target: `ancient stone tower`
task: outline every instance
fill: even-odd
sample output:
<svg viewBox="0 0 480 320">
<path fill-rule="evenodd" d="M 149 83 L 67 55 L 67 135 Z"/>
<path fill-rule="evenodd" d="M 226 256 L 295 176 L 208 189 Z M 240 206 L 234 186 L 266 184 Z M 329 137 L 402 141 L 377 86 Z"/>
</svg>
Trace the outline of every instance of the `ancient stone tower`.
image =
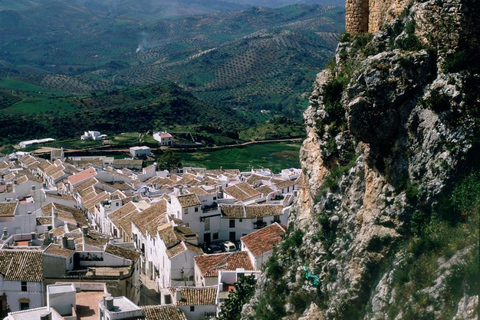
<svg viewBox="0 0 480 320">
<path fill-rule="evenodd" d="M 403 11 L 409 4 L 410 0 L 346 0 L 346 32 L 350 33 L 373 32 L 378 31 L 384 23 L 391 21 Z"/>
</svg>

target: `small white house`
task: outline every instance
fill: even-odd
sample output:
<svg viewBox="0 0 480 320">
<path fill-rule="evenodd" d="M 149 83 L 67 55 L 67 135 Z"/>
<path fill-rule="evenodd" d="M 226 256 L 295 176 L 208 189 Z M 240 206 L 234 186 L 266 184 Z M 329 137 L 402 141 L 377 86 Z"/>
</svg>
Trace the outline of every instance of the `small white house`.
<svg viewBox="0 0 480 320">
<path fill-rule="evenodd" d="M 200 287 L 181 287 L 170 288 L 173 298 L 173 302 L 185 315 L 188 320 L 192 320 L 203 319 L 216 316 L 217 309 L 216 298 L 218 290 L 218 286 Z"/>
<path fill-rule="evenodd" d="M 150 155 L 151 154 L 150 149 L 149 147 L 145 146 L 137 146 L 133 147 L 130 147 L 130 154 L 134 157 L 140 158 L 141 157 L 146 157 Z"/>
<path fill-rule="evenodd" d="M 160 145 L 165 146 L 169 146 L 173 145 L 173 136 L 169 133 L 165 131 L 163 132 L 157 132 L 153 134 L 153 138 L 157 141 L 158 141 Z"/>
<path fill-rule="evenodd" d="M 85 131 L 83 135 L 80 136 L 81 140 L 101 140 L 102 138 L 102 136 L 100 132 L 98 131 Z"/>
</svg>

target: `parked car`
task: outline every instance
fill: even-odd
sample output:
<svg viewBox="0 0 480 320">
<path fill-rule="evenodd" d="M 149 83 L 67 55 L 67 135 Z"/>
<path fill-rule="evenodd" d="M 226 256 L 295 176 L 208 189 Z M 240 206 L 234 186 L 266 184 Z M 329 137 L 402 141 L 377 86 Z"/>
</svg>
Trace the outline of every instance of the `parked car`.
<svg viewBox="0 0 480 320">
<path fill-rule="evenodd" d="M 223 252 L 233 252 L 237 250 L 237 249 L 234 243 L 230 241 L 225 241 L 222 246 Z"/>
<path fill-rule="evenodd" d="M 222 246 L 217 243 L 213 243 L 213 242 L 209 244 L 206 244 L 204 247 L 204 249 L 205 253 L 210 254 L 219 253 L 223 252 Z"/>
</svg>

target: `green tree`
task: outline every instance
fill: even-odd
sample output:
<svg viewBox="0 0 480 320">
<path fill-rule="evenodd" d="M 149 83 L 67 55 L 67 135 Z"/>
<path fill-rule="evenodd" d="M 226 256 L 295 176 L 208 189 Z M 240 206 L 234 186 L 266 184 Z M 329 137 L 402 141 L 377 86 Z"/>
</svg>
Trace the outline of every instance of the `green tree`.
<svg viewBox="0 0 480 320">
<path fill-rule="evenodd" d="M 235 291 L 230 292 L 227 299 L 221 307 L 221 310 L 219 314 L 219 320 L 239 320 L 241 316 L 241 311 L 244 304 L 253 296 L 255 289 L 256 280 L 253 274 L 249 276 L 241 277 L 235 284 Z"/>
<path fill-rule="evenodd" d="M 156 160 L 157 160 L 157 165 L 160 170 L 167 170 L 172 171 L 177 169 L 182 166 L 180 157 L 170 149 L 168 149 L 162 153 Z"/>
</svg>

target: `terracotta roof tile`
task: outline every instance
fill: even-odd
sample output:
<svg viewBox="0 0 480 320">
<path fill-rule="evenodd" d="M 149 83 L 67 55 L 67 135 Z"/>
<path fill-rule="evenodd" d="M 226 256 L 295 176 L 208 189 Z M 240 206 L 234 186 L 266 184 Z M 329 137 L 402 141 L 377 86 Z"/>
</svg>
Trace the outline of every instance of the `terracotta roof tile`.
<svg viewBox="0 0 480 320">
<path fill-rule="evenodd" d="M 216 298 L 218 287 L 216 286 L 211 286 L 209 287 L 182 287 L 172 288 L 172 292 L 179 290 L 181 298 L 178 302 L 177 300 L 177 305 L 216 305 Z"/>
<path fill-rule="evenodd" d="M 283 181 L 279 183 L 276 184 L 276 187 L 280 189 L 281 189 L 296 185 L 297 183 L 297 181 L 295 180 L 286 180 L 288 181 Z"/>
<path fill-rule="evenodd" d="M 192 187 L 187 189 L 191 194 L 194 194 L 198 196 L 204 196 L 210 194 L 202 188 L 200 187 Z"/>
<path fill-rule="evenodd" d="M 132 221 L 142 233 L 142 234 L 146 235 L 147 231 L 151 236 L 156 236 L 157 227 L 162 225 L 168 223 L 167 210 L 167 205 L 165 200 L 161 200 L 133 217 Z"/>
<path fill-rule="evenodd" d="M 223 216 L 225 216 L 229 218 L 236 218 L 240 219 L 241 218 L 245 218 L 245 214 L 244 205 L 219 205 L 219 207 Z"/>
<path fill-rule="evenodd" d="M 119 208 L 108 215 L 108 218 L 114 223 L 120 219 L 134 212 L 138 212 L 139 210 L 135 205 L 133 202 L 128 202 Z"/>
<path fill-rule="evenodd" d="M 23 175 L 17 178 L 17 184 L 19 185 L 29 180 L 27 176 L 25 175 Z"/>
<path fill-rule="evenodd" d="M 140 256 L 138 252 L 121 247 L 109 244 L 108 244 L 105 250 L 105 252 L 113 255 L 125 258 L 132 261 L 137 261 Z"/>
<path fill-rule="evenodd" d="M 264 253 L 272 250 L 274 246 L 281 242 L 283 236 L 285 232 L 284 228 L 277 223 L 275 223 L 270 225 L 240 238 L 243 243 L 250 251 L 255 257 L 259 257 Z"/>
<path fill-rule="evenodd" d="M 246 214 L 246 218 L 255 218 L 269 216 L 277 216 L 282 214 L 283 206 L 284 205 L 271 205 L 267 204 L 265 205 L 258 205 L 246 206 L 245 209 Z"/>
<path fill-rule="evenodd" d="M 258 181 L 265 180 L 269 180 L 269 177 L 267 177 L 260 175 L 256 174 L 252 174 L 246 181 L 249 185 L 253 185 Z"/>
<path fill-rule="evenodd" d="M 145 316 L 145 320 L 188 320 L 185 316 L 182 311 L 175 306 L 171 305 L 156 305 L 152 306 L 141 306 L 142 312 Z"/>
<path fill-rule="evenodd" d="M 179 242 L 178 244 L 172 247 L 166 251 L 168 257 L 171 258 L 187 250 L 187 249 L 184 243 L 183 242 Z"/>
<path fill-rule="evenodd" d="M 88 178 L 88 179 L 84 181 L 78 185 L 73 189 L 75 193 L 80 193 L 84 190 L 90 188 L 99 182 L 96 178 Z"/>
<path fill-rule="evenodd" d="M 93 246 L 99 248 L 103 248 L 108 242 L 111 236 L 101 233 L 91 230 L 90 229 L 88 235 L 83 236 L 83 240 L 86 245 Z"/>
<path fill-rule="evenodd" d="M 264 195 L 265 196 L 270 193 L 274 191 L 274 190 L 270 188 L 270 187 L 266 185 L 263 185 L 255 189 Z"/>
<path fill-rule="evenodd" d="M 225 192 L 229 194 L 239 201 L 244 201 L 253 197 L 260 195 L 260 193 L 252 187 L 246 183 L 244 182 L 239 184 L 229 187 L 225 189 Z"/>
<path fill-rule="evenodd" d="M 68 249 L 62 247 L 62 246 L 54 244 L 51 244 L 45 249 L 44 254 L 59 256 L 67 258 L 71 256 L 76 251 Z"/>
<path fill-rule="evenodd" d="M 4 275 L 4 281 L 18 281 L 41 282 L 43 281 L 42 251 L 25 251 L 0 251 L 0 273 Z"/>
<path fill-rule="evenodd" d="M 217 254 L 195 256 L 194 260 L 197 266 L 198 266 L 204 277 L 217 277 L 220 270 L 235 270 L 238 268 L 243 268 L 246 270 L 255 270 L 250 260 L 247 252 L 238 251 L 240 252 L 221 253 Z"/>
<path fill-rule="evenodd" d="M 93 177 L 96 175 L 96 170 L 93 168 L 89 168 L 85 170 L 71 176 L 68 179 L 71 184 L 75 186 L 81 182 Z"/>
<path fill-rule="evenodd" d="M 188 194 L 186 195 L 181 195 L 177 196 L 177 198 L 182 208 L 196 206 L 202 205 L 197 195 L 193 194 Z"/>
<path fill-rule="evenodd" d="M 52 209 L 57 213 L 58 219 L 63 221 L 72 223 L 81 226 L 87 225 L 87 220 L 85 216 L 81 210 L 71 207 L 57 203 L 52 202 L 44 205 L 41 209 L 45 217 L 50 215 L 51 217 Z"/>
<path fill-rule="evenodd" d="M 6 217 L 9 216 L 14 216 L 17 205 L 17 202 L 4 202 L 0 203 L 0 216 Z"/>
</svg>

